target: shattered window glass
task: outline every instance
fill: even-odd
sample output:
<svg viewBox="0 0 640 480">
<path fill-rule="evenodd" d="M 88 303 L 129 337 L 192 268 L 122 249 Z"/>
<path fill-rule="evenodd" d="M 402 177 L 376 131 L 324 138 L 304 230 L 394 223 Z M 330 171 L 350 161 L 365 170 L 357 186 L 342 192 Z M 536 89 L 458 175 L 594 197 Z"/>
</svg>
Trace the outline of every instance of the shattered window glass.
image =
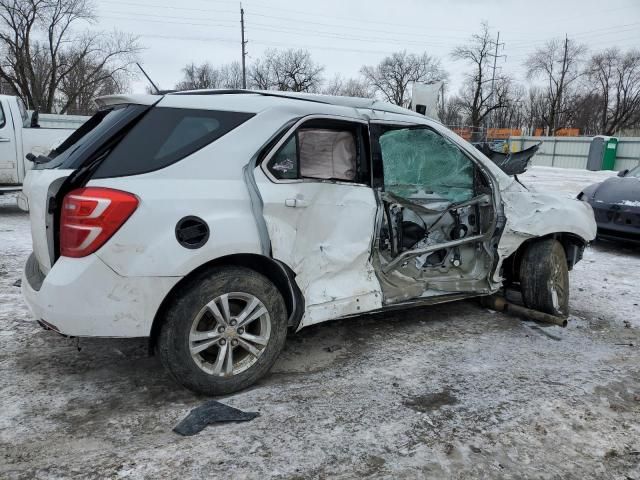
<svg viewBox="0 0 640 480">
<path fill-rule="evenodd" d="M 382 134 L 379 140 L 383 161 L 385 190 L 404 198 L 442 199 L 452 202 L 460 202 L 473 198 L 474 170 L 473 163 L 453 144 L 430 129 L 420 128 L 390 130 Z"/>
<path fill-rule="evenodd" d="M 269 161 L 268 168 L 274 177 L 278 179 L 298 179 L 297 152 L 297 145 L 296 136 L 294 135 L 287 141 Z"/>
</svg>

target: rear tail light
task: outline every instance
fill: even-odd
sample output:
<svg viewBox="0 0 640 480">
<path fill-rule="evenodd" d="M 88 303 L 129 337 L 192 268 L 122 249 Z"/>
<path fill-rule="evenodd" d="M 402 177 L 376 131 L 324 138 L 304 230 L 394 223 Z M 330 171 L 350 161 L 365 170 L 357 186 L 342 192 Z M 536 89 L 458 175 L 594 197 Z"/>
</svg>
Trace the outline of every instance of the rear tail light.
<svg viewBox="0 0 640 480">
<path fill-rule="evenodd" d="M 122 191 L 107 188 L 93 187 L 74 189 L 63 198 L 60 227 L 60 255 L 77 258 L 86 256 L 96 251 L 119 229 L 137 208 L 139 201 L 135 195 Z"/>
</svg>

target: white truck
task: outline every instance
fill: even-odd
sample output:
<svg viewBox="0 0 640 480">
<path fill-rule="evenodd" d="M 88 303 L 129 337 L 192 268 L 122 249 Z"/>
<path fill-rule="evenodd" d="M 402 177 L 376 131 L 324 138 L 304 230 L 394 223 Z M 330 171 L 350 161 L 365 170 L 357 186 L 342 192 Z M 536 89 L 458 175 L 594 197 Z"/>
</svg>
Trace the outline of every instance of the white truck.
<svg viewBox="0 0 640 480">
<path fill-rule="evenodd" d="M 8 95 L 0 95 L 0 195 L 6 193 L 20 191 L 26 172 L 33 166 L 25 157 L 29 153 L 36 155 L 46 154 L 54 147 L 65 139 L 90 117 L 70 115 L 38 114 L 34 112 L 29 112 L 20 98 Z"/>
</svg>

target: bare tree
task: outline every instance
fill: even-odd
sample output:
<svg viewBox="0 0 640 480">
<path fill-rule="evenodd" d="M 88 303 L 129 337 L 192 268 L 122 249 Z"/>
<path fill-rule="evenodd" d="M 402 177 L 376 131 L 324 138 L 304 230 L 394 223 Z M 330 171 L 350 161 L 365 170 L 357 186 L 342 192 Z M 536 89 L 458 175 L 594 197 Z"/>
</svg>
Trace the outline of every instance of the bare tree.
<svg viewBox="0 0 640 480">
<path fill-rule="evenodd" d="M 572 84 L 582 75 L 580 67 L 583 57 L 586 51 L 586 47 L 565 37 L 564 42 L 553 40 L 548 42 L 528 57 L 525 63 L 528 79 L 542 78 L 545 83 L 544 93 L 547 98 L 548 109 L 543 118 L 552 136 L 561 123 L 570 106 L 566 100 L 570 97 Z"/>
<path fill-rule="evenodd" d="M 284 51 L 274 50 L 267 50 L 263 58 L 257 60 L 249 70 L 249 77 L 252 87 L 260 89 L 301 92 L 318 92 L 322 83 L 324 67 L 314 62 L 309 51 L 302 49 L 289 49 Z"/>
<path fill-rule="evenodd" d="M 504 128 L 522 128 L 526 123 L 526 114 L 525 103 L 526 91 L 525 87 L 517 83 L 506 77 L 500 76 L 497 82 L 496 95 L 496 100 L 502 104 L 503 108 L 496 109 L 492 115 L 492 126 Z"/>
<path fill-rule="evenodd" d="M 511 81 L 509 77 L 505 75 L 498 77 L 494 83 L 493 95 L 491 89 L 492 75 L 490 62 L 495 43 L 491 38 L 488 24 L 484 21 L 481 25 L 481 32 L 471 36 L 469 43 L 457 47 L 451 52 L 452 59 L 465 61 L 472 66 L 472 70 L 465 76 L 464 85 L 459 94 L 464 109 L 468 115 L 468 120 L 474 131 L 478 132 L 486 118 L 494 111 L 506 107 L 507 95 Z"/>
<path fill-rule="evenodd" d="M 344 96 L 370 98 L 374 98 L 374 92 L 370 85 L 365 80 L 357 78 L 350 78 L 346 79 L 337 73 L 321 91 L 327 95 Z"/>
<path fill-rule="evenodd" d="M 78 63 L 77 67 L 62 79 L 59 89 L 59 99 L 57 103 L 62 105 L 61 111 L 71 114 L 88 114 L 96 107 L 92 100 L 99 96 L 115 94 L 126 90 L 129 82 L 129 75 L 125 72 L 117 72 L 96 68 L 88 58 Z"/>
<path fill-rule="evenodd" d="M 461 126 L 464 122 L 461 100 L 458 96 L 450 96 L 445 98 L 442 102 L 439 102 L 438 109 L 438 119 L 444 124 L 450 126 Z"/>
<path fill-rule="evenodd" d="M 181 90 L 214 89 L 218 88 L 235 89 L 242 89 L 242 70 L 239 62 L 234 62 L 217 67 L 214 66 L 210 63 L 206 62 L 200 65 L 193 63 L 187 65 L 182 69 L 183 73 L 183 79 L 176 84 L 176 89 Z"/>
<path fill-rule="evenodd" d="M 634 50 L 623 53 L 617 48 L 610 48 L 591 57 L 587 67 L 587 73 L 589 81 L 589 90 L 598 94 L 599 100 L 597 104 L 599 108 L 599 126 L 602 133 L 610 135 L 621 129 L 633 127 L 640 117 L 640 51 Z"/>
<path fill-rule="evenodd" d="M 257 59 L 251 66 L 248 71 L 248 78 L 250 87 L 259 90 L 267 90 L 276 88 L 276 84 L 275 75 L 273 71 L 273 63 L 271 59 L 272 53 L 267 51 L 267 55 L 263 58 Z"/>
<path fill-rule="evenodd" d="M 208 62 L 200 65 L 193 63 L 187 65 L 182 69 L 183 73 L 183 79 L 174 87 L 178 90 L 193 90 L 219 88 L 221 83 L 220 72 Z"/>
<path fill-rule="evenodd" d="M 424 53 L 420 55 L 412 54 L 403 51 L 394 53 L 390 56 L 386 57 L 376 66 L 362 66 L 361 73 L 367 82 L 390 103 L 406 107 L 410 104 L 409 87 L 412 82 L 430 83 L 447 79 L 447 74 L 441 67 L 439 60 Z"/>
<path fill-rule="evenodd" d="M 474 134 L 474 140 L 479 140 L 483 126 L 489 115 L 493 113 L 509 107 L 512 102 L 512 79 L 505 75 L 501 75 L 495 78 L 493 96 L 492 96 L 488 85 L 480 86 L 475 77 L 473 78 L 468 77 L 464 82 L 458 94 L 459 102 L 462 111 L 466 116 L 466 122 L 473 128 Z M 496 117 L 495 126 L 501 126 L 500 121 L 501 117 Z"/>
<path fill-rule="evenodd" d="M 222 84 L 223 88 L 236 89 L 243 89 L 242 67 L 239 61 L 235 61 L 228 64 L 223 65 L 220 69 L 220 74 L 222 78 Z"/>
<path fill-rule="evenodd" d="M 134 37 L 117 33 L 109 34 L 97 32 L 78 34 L 76 28 L 94 22 L 94 10 L 90 0 L 0 0 L 0 49 L 2 56 L 0 63 L 0 77 L 30 106 L 50 113 L 56 105 L 64 112 L 77 101 L 76 97 L 93 88 L 100 82 L 112 83 L 115 77 L 122 77 L 129 74 L 139 48 Z M 76 76 L 74 83 L 79 90 L 61 92 L 61 84 L 70 76 Z M 79 71 L 85 72 L 79 77 Z"/>
<path fill-rule="evenodd" d="M 530 86 L 524 99 L 525 126 L 532 132 L 539 128 L 544 128 L 546 124 L 544 119 L 545 114 L 548 110 L 548 103 L 546 95 L 540 87 L 536 86 Z"/>
<path fill-rule="evenodd" d="M 602 104 L 602 97 L 587 84 L 570 100 L 572 106 L 569 117 L 569 123 L 571 127 L 578 128 L 583 135 L 596 135 L 602 133 L 600 119 L 600 107 Z"/>
</svg>

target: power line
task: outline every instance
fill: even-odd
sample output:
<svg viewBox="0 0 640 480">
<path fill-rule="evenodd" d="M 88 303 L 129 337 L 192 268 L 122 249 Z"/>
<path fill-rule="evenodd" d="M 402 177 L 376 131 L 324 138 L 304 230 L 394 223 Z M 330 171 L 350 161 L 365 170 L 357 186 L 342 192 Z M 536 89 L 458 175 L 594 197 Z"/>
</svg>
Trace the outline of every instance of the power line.
<svg viewBox="0 0 640 480">
<path fill-rule="evenodd" d="M 383 42 L 404 45 L 423 45 L 441 47 L 450 46 L 449 42 L 439 42 L 431 40 L 415 40 L 416 36 L 406 33 L 374 30 L 363 28 L 351 28 L 352 30 L 371 31 L 376 33 L 375 37 L 358 36 L 341 33 L 286 27 L 281 28 L 276 25 L 260 23 L 252 23 L 254 30 L 295 35 L 297 31 L 306 36 L 311 32 L 319 37 L 371 42 Z M 178 25 L 205 26 L 217 26 L 223 28 L 232 28 L 224 24 L 207 22 L 203 23 L 201 18 L 148 14 L 144 13 L 145 17 L 151 16 L 157 18 L 171 19 L 163 22 L 155 21 L 147 18 L 139 18 L 135 21 L 155 23 L 170 23 Z M 630 27 L 640 24 L 640 22 L 609 27 L 571 34 L 572 37 L 609 35 L 629 31 L 629 29 L 620 31 L 620 27 Z M 515 50 L 529 48 L 535 45 L 543 45 L 547 41 L 532 42 L 515 40 L 511 49 Z M 411 35 L 412 40 L 391 39 L 380 37 L 380 33 L 394 35 Z M 270 15 L 254 14 L 252 15 L 292 22 L 296 20 Z M 318 22 L 303 22 L 315 25 L 321 25 L 335 28 L 337 26 Z M 113 12 L 119 15 L 126 15 L 122 17 L 110 17 L 120 19 L 131 19 L 127 15 L 120 12 Z M 196 20 L 198 23 L 188 22 L 176 22 L 175 20 Z M 232 20 L 216 19 L 220 22 L 236 23 Z M 459 41 L 464 41 L 459 37 L 447 37 Z M 593 33 L 615 29 L 615 32 Z M 435 36 L 439 39 L 448 38 L 441 36 Z M 193 9 L 200 11 L 212 11 L 201 9 Z M 424 36 L 430 38 L 434 36 Z"/>
<path fill-rule="evenodd" d="M 151 34 L 139 34 L 140 37 L 151 38 L 159 38 L 184 41 L 220 42 L 225 43 L 236 44 L 237 40 L 232 38 L 201 36 L 181 36 L 173 35 Z M 391 51 L 355 49 L 347 48 L 322 46 L 318 45 L 298 44 L 296 46 L 300 48 L 335 51 L 345 51 L 359 53 L 374 54 L 378 55 L 385 54 L 391 54 L 395 52 Z M 252 41 L 252 43 L 261 45 L 278 47 L 279 46 L 289 47 L 291 43 L 281 42 Z"/>
<path fill-rule="evenodd" d="M 206 12 L 213 13 L 229 13 L 236 14 L 236 11 L 228 10 L 217 10 L 193 8 L 181 6 L 161 5 L 152 5 L 144 3 L 133 2 L 114 0 L 108 0 L 109 4 L 118 4 L 130 6 L 138 6 L 143 7 L 148 9 L 151 8 L 155 9 L 160 8 L 171 9 L 183 11 L 187 10 L 188 11 Z M 221 3 L 227 3 L 237 5 L 237 2 L 233 1 L 224 1 Z"/>
<path fill-rule="evenodd" d="M 155 21 L 154 23 L 169 23 L 191 25 L 200 25 L 204 26 L 221 24 L 206 23 L 207 18 L 184 17 L 184 16 L 149 14 L 140 14 L 136 13 L 136 21 L 151 21 L 147 17 L 167 19 L 166 22 L 161 22 Z M 377 39 L 381 33 L 396 36 L 409 36 L 413 39 L 422 37 L 430 39 L 444 39 L 449 38 L 458 41 L 463 41 L 467 37 L 460 37 L 422 34 L 418 35 L 404 32 L 384 31 L 376 29 L 372 29 L 353 27 L 348 27 L 352 30 L 375 33 Z M 252 22 L 253 25 L 286 30 L 279 30 L 280 32 L 295 31 L 312 32 L 307 29 L 263 23 L 256 23 Z M 121 19 L 130 19 L 132 15 L 121 12 L 117 12 L 107 11 L 111 15 L 122 15 Z M 286 21 L 293 21 L 283 17 L 267 16 L 256 14 L 249 14 L 249 16 L 258 16 Z M 309 24 L 318 25 L 334 28 L 343 28 L 342 26 L 326 24 L 318 22 L 308 22 Z M 342 36 L 346 35 L 342 33 L 322 31 L 315 30 L 314 32 L 320 34 L 328 34 Z M 235 20 L 215 19 L 216 22 L 220 22 L 235 23 Z M 174 20 L 192 20 L 199 23 L 181 22 L 177 22 Z M 418 43 L 417 39 L 412 42 Z M 102 17 L 108 18 L 106 15 Z"/>
<path fill-rule="evenodd" d="M 290 15 L 295 14 L 299 15 L 335 19 L 346 21 L 366 22 L 368 24 L 374 24 L 394 26 L 400 27 L 404 29 L 410 28 L 414 29 L 423 30 L 424 26 L 402 24 L 396 23 L 374 21 L 364 18 L 351 18 L 335 16 L 312 12 L 296 10 L 292 10 L 288 8 L 282 8 L 253 4 L 253 2 L 247 2 L 253 9 L 259 9 L 271 11 L 276 10 L 286 12 Z M 595 16 L 602 16 L 603 13 L 609 13 L 629 8 L 627 7 L 619 7 L 610 9 L 598 9 L 590 13 L 563 19 L 553 19 L 550 21 L 545 21 L 545 24 L 562 22 Z M 433 27 L 429 26 L 430 30 L 456 31 L 464 33 L 468 36 L 469 29 L 454 29 L 449 26 L 445 27 Z M 521 32 L 505 31 L 508 33 L 519 33 Z M 292 21 L 300 21 L 293 18 Z"/>
<path fill-rule="evenodd" d="M 382 37 L 364 37 L 340 34 L 334 34 L 330 32 L 325 32 L 313 30 L 293 29 L 282 29 L 274 26 L 258 23 L 257 24 L 251 23 L 252 30 L 294 35 L 308 37 L 309 34 L 313 34 L 319 37 L 342 40 L 347 40 L 368 42 L 387 43 L 403 45 L 449 47 L 450 42 L 416 41 L 409 41 L 395 40 Z M 235 29 L 235 26 L 223 24 L 194 22 L 179 22 L 167 20 L 157 20 L 140 18 L 132 19 L 126 16 L 103 15 L 102 18 L 107 18 L 119 20 L 128 20 L 137 22 L 195 26 L 201 26 L 206 27 L 215 26 L 220 28 Z"/>
</svg>

